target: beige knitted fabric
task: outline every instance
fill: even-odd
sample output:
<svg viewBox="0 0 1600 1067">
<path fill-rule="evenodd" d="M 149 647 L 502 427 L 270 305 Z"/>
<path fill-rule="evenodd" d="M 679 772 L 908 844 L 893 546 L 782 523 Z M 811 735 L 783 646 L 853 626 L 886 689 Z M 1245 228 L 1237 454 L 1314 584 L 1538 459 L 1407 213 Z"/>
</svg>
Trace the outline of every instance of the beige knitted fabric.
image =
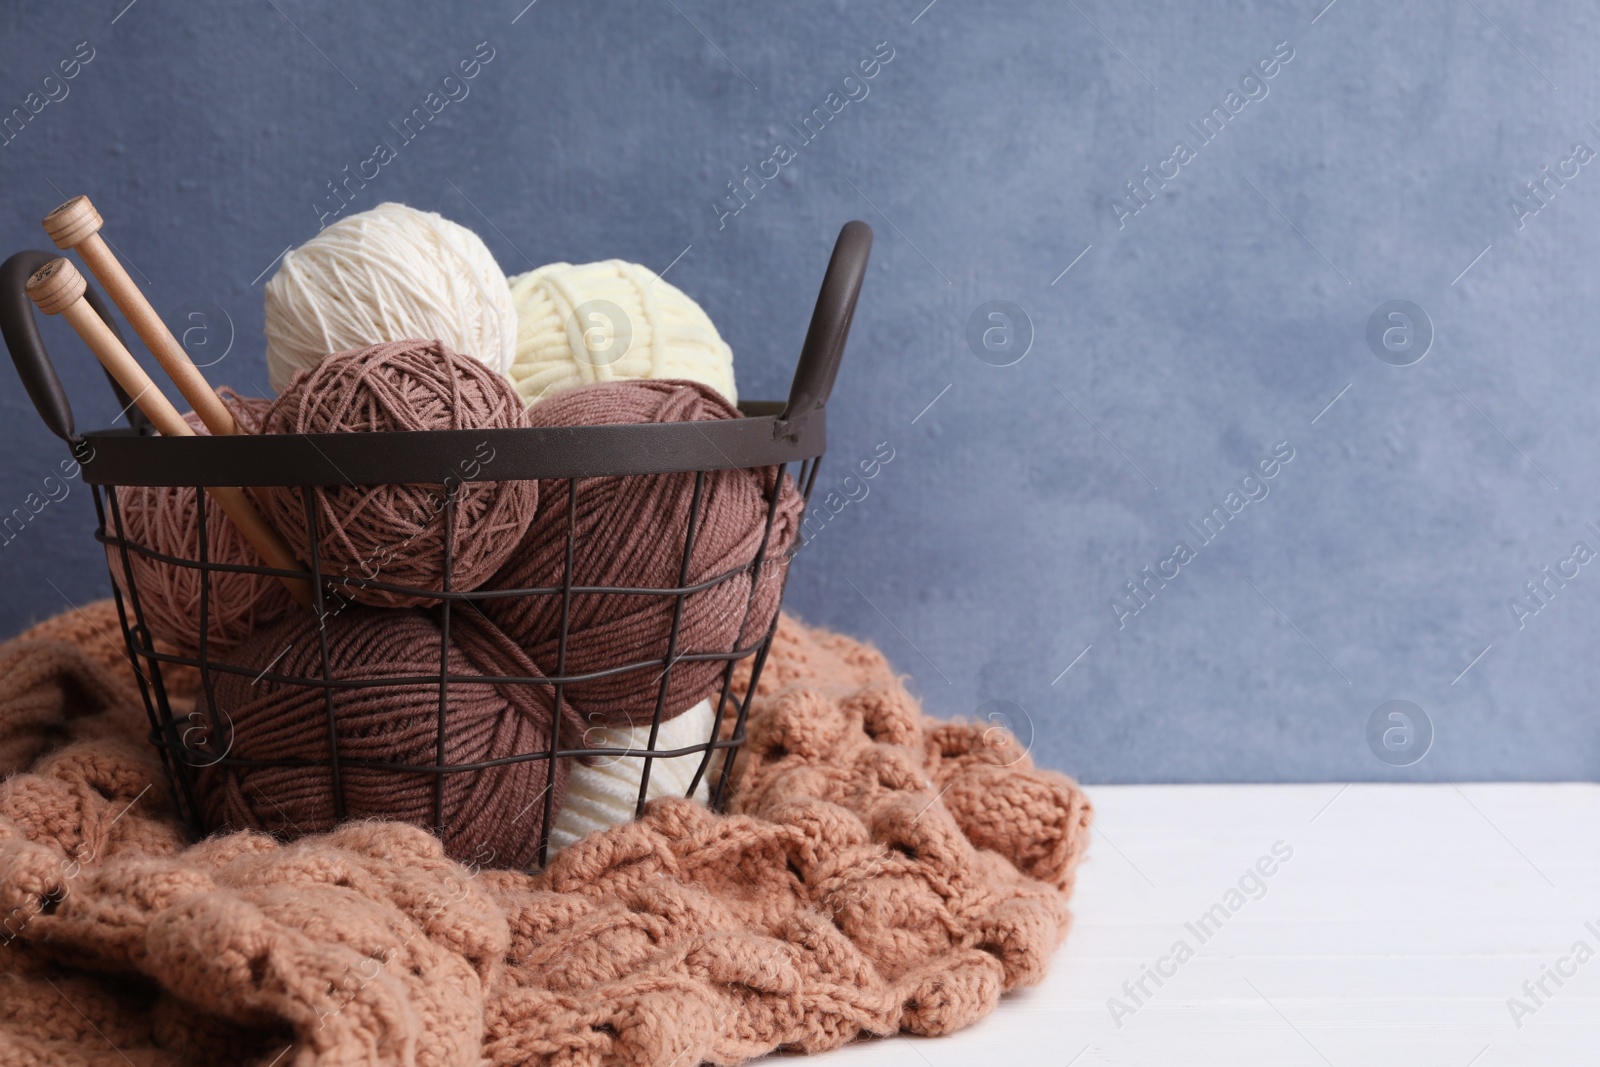
<svg viewBox="0 0 1600 1067">
<path fill-rule="evenodd" d="M 94 647 L 116 624 L 103 604 L 0 648 L 0 793 L 0 1064 L 289 1065 L 731 1064 L 781 1048 L 814 1053 L 868 1035 L 949 1033 L 989 1013 L 1004 990 L 1039 981 L 1070 923 L 1066 901 L 1089 834 L 1090 805 L 1071 780 L 1034 767 L 1010 738 L 989 728 L 927 720 L 876 650 L 784 618 L 750 715 L 750 735 L 728 816 L 679 798 L 653 801 L 643 819 L 583 838 L 538 875 L 470 869 L 443 858 L 436 838 L 401 823 L 357 823 L 289 845 L 244 832 L 186 845 L 172 814 L 130 674 Z"/>
</svg>

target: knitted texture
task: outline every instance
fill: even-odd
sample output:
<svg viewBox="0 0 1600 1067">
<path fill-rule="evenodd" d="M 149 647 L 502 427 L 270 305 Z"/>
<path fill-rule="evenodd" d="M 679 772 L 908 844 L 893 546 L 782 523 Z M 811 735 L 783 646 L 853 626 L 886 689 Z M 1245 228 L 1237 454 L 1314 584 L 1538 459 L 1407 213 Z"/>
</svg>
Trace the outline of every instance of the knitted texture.
<svg viewBox="0 0 1600 1067">
<path fill-rule="evenodd" d="M 11 1064 L 477 1065 L 731 1064 L 781 1048 L 815 1053 L 866 1035 L 949 1033 L 987 1014 L 1004 990 L 1038 982 L 1070 925 L 1066 902 L 1089 835 L 1090 804 L 1070 779 L 1036 769 L 1011 737 L 981 724 L 940 723 L 924 716 L 876 650 L 783 618 L 751 711 L 729 815 L 678 798 L 653 801 L 642 819 L 582 838 L 537 875 L 479 870 L 447 860 L 432 835 L 402 823 L 358 822 L 285 846 L 260 833 L 236 833 L 185 846 L 149 745 L 130 674 L 96 648 L 113 616 L 96 605 L 0 649 L 0 771 L 15 772 L 0 789 L 0 1063 Z"/>
</svg>

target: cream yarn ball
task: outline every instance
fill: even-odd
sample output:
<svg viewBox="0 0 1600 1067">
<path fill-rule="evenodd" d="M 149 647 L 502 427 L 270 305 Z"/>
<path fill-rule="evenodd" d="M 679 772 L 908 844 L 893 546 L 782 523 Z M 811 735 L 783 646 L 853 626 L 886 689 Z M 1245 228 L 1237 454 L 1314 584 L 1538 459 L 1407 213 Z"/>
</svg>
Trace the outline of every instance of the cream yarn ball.
<svg viewBox="0 0 1600 1067">
<path fill-rule="evenodd" d="M 599 757 L 595 766 L 573 761 L 564 802 L 552 823 L 549 842 L 551 855 L 590 833 L 630 821 L 634 816 L 644 764 L 643 757 L 635 756 Z M 660 725 L 655 748 L 666 752 L 707 742 L 715 717 L 711 699 L 706 699 Z M 685 796 L 705 753 L 697 751 L 674 757 L 652 759 L 647 797 Z M 620 748 L 642 753 L 649 745 L 650 724 L 633 727 L 595 727 L 586 732 L 582 748 Z M 693 797 L 704 803 L 709 796 L 714 773 L 721 773 L 721 757 L 714 755 Z"/>
<path fill-rule="evenodd" d="M 619 259 L 584 264 L 554 263 L 509 279 L 518 318 L 516 354 L 508 375 L 527 405 L 562 389 L 595 382 L 636 379 L 688 379 L 712 386 L 731 403 L 737 402 L 732 353 L 704 311 L 691 298 L 646 267 Z"/>
<path fill-rule="evenodd" d="M 505 277 L 485 243 L 472 231 L 437 214 L 387 202 L 334 223 L 297 249 L 287 252 L 265 291 L 265 325 L 269 379 L 274 392 L 283 392 L 296 372 L 309 369 L 331 353 L 405 339 L 437 339 L 456 352 L 471 355 L 503 376 L 516 355 L 517 315 Z"/>
</svg>

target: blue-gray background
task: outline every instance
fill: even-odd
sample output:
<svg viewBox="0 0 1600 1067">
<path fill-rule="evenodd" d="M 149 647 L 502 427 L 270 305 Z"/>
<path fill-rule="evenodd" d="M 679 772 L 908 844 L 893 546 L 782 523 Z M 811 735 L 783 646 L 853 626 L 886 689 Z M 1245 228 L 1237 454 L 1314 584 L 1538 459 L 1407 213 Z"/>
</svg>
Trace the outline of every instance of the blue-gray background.
<svg viewBox="0 0 1600 1067">
<path fill-rule="evenodd" d="M 1040 760 L 1091 781 L 1593 777 L 1599 770 L 1600 566 L 1586 567 L 1519 620 L 1508 602 L 1581 541 L 1600 550 L 1596 340 L 1600 167 L 1583 166 L 1541 206 L 1521 187 L 1600 139 L 1600 12 L 1577 0 L 1533 6 L 1500 0 L 1208 2 L 712 4 L 702 0 L 458 4 L 17 0 L 0 13 L 0 114 L 19 106 L 85 40 L 94 58 L 0 152 L 0 248 L 46 245 L 37 220 L 67 194 L 88 193 L 159 310 L 208 315 L 216 381 L 264 393 L 261 275 L 286 247 L 312 237 L 331 181 L 363 160 L 482 41 L 494 51 L 479 77 L 357 195 L 350 212 L 391 198 L 441 212 L 479 231 L 505 269 L 622 256 L 663 270 L 705 306 L 733 347 L 743 396 L 782 396 L 837 226 L 859 216 L 878 231 L 872 267 L 830 413 L 830 454 L 817 487 L 845 503 L 798 559 L 787 604 L 805 618 L 878 643 L 935 714 L 991 714 L 1019 729 Z M 77 485 L 0 550 L 5 632 L 107 593 L 87 489 Z M 64 455 L 8 371 L 0 376 L 0 514 L 22 506 Z M 1379 360 L 1365 341 L 1368 316 L 1390 299 L 1420 304 L 1436 332 L 1425 359 L 1401 368 Z M 1420 705 L 1435 731 L 1425 759 L 1396 770 L 1369 750 L 1368 717 L 1394 698 Z M 88 354 L 54 322 L 48 337 L 86 428 L 117 414 Z M 1295 455 L 1211 544 L 1189 529 L 1282 441 Z M 1294 55 L 1209 145 L 1188 131 L 1282 41 Z M 883 41 L 894 56 L 807 145 L 793 131 Z M 1112 600 L 1183 540 L 1196 556 L 1121 628 Z M 1151 203 L 1120 221 L 1111 203 L 1183 139 L 1197 154 Z M 973 312 L 995 299 L 1015 303 L 1011 352 L 1033 333 L 1020 363 L 968 342 Z M 798 154 L 734 216 L 727 190 L 782 140 Z M 885 441 L 895 457 L 864 484 L 842 479 Z"/>
</svg>

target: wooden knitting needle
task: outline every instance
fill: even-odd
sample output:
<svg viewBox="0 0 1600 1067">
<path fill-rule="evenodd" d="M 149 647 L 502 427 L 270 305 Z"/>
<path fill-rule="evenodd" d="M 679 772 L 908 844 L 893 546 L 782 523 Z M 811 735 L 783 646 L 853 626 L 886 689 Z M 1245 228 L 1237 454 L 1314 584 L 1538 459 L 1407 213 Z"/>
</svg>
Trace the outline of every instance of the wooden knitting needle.
<svg viewBox="0 0 1600 1067">
<path fill-rule="evenodd" d="M 63 316 L 164 437 L 195 436 L 195 432 L 84 298 L 87 283 L 70 261 L 60 257 L 46 264 L 29 278 L 25 290 L 43 313 Z M 242 490 L 234 486 L 210 487 L 206 489 L 270 567 L 286 570 L 304 570 L 277 533 L 268 525 Z M 303 579 L 279 576 L 297 602 L 309 609 L 312 605 L 311 586 Z"/>
<path fill-rule="evenodd" d="M 60 250 L 76 250 L 209 431 L 215 436 L 231 436 L 241 432 L 234 418 L 98 232 L 104 221 L 87 197 L 80 195 L 66 201 L 43 218 L 43 227 Z"/>
</svg>

